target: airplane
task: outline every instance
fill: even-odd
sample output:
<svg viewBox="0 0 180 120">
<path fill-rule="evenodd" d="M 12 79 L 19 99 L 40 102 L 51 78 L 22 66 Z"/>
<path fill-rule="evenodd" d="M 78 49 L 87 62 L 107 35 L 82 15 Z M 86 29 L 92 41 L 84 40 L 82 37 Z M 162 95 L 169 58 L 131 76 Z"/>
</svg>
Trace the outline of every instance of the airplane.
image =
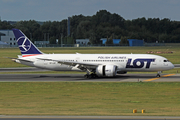
<svg viewBox="0 0 180 120">
<path fill-rule="evenodd" d="M 18 55 L 18 59 L 14 59 L 15 62 L 29 66 L 40 68 L 57 71 L 80 71 L 88 73 L 83 76 L 86 78 L 109 77 L 114 77 L 118 74 L 125 74 L 128 72 L 157 72 L 157 77 L 160 77 L 162 71 L 169 70 L 174 68 L 174 65 L 168 60 L 164 57 L 156 55 L 146 54 L 82 54 L 78 53 L 74 54 L 46 54 L 40 51 L 26 36 L 21 30 L 17 29 L 12 29 L 18 44 L 20 50 L 22 55 Z"/>
</svg>

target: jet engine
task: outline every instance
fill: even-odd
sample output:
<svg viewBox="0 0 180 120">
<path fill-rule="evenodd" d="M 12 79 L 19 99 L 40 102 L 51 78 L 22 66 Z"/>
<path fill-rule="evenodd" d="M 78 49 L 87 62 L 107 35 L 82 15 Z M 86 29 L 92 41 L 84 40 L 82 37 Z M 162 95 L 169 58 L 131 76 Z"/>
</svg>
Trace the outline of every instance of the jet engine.
<svg viewBox="0 0 180 120">
<path fill-rule="evenodd" d="M 117 72 L 117 66 L 113 65 L 99 65 L 96 69 L 96 73 L 98 76 L 102 76 L 111 77 L 115 76 Z"/>
</svg>

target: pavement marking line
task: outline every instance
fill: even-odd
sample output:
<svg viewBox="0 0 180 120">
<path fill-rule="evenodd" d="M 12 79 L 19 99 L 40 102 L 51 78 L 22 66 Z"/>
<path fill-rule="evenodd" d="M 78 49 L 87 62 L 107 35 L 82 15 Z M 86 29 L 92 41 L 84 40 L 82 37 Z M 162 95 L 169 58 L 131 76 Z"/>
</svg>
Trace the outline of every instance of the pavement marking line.
<svg viewBox="0 0 180 120">
<path fill-rule="evenodd" d="M 166 74 L 168 75 L 164 75 L 161 77 L 166 77 L 176 75 L 174 74 Z"/>
<path fill-rule="evenodd" d="M 160 77 L 158 78 L 154 78 L 146 80 L 143 81 L 151 81 L 162 78 Z"/>
<path fill-rule="evenodd" d="M 147 80 L 143 80 L 146 81 L 151 81 L 159 79 L 165 77 L 172 76 L 176 74 L 168 74 L 166 75 L 161 76 L 163 77 L 149 79 Z"/>
</svg>

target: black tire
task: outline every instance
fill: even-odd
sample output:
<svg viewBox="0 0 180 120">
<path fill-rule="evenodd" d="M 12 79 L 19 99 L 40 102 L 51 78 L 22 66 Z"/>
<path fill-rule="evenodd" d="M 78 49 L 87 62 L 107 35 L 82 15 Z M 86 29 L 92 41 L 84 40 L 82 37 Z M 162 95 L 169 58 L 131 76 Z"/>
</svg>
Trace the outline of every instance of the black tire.
<svg viewBox="0 0 180 120">
<path fill-rule="evenodd" d="M 156 77 L 161 77 L 158 73 Z"/>
<path fill-rule="evenodd" d="M 85 76 L 84 74 L 84 78 L 88 78 L 88 77 L 87 73 Z"/>
<path fill-rule="evenodd" d="M 92 77 L 92 75 L 88 75 L 88 79 L 91 79 Z"/>
</svg>

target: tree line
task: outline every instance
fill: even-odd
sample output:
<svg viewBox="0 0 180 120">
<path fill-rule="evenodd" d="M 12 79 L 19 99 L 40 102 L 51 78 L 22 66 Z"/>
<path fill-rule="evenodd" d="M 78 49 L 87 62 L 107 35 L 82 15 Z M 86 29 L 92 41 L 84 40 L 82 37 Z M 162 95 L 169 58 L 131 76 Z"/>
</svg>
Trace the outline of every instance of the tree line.
<svg viewBox="0 0 180 120">
<path fill-rule="evenodd" d="M 34 20 L 24 21 L 13 22 L 7 21 L 0 21 L 0 29 L 9 29 L 16 28 L 22 30 L 32 41 L 36 41 L 49 40 L 51 44 L 56 44 L 56 39 L 59 40 L 58 44 L 61 44 L 61 38 L 64 44 L 73 44 L 75 39 L 82 39 L 89 38 L 91 44 L 101 44 L 100 38 L 115 39 L 125 39 L 123 38 L 132 39 L 140 39 L 146 41 L 144 42 L 153 43 L 157 41 L 161 43 L 180 43 L 180 21 L 172 21 L 167 18 L 162 19 L 156 18 L 139 18 L 131 20 L 126 20 L 119 15 L 115 13 L 111 13 L 106 10 L 99 10 L 95 15 L 91 16 L 75 15 L 70 18 L 71 23 L 70 24 L 70 29 L 71 33 L 70 36 L 67 36 L 67 19 L 60 21 L 54 21 L 38 22 Z"/>
</svg>

